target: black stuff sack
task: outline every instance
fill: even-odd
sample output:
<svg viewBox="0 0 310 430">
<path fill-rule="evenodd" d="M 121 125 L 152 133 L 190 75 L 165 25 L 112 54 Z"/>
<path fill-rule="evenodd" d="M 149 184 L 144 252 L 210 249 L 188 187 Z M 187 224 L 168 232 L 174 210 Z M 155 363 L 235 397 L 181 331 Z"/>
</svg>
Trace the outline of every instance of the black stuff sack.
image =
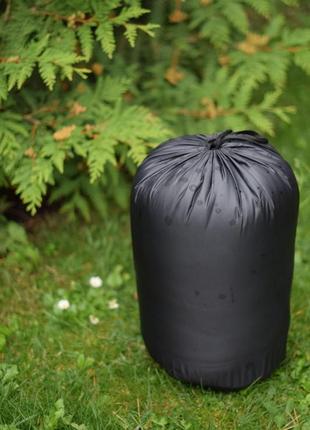
<svg viewBox="0 0 310 430">
<path fill-rule="evenodd" d="M 142 334 L 149 353 L 170 375 L 183 381 L 208 387 L 227 390 L 245 387 L 257 380 L 268 377 L 279 365 L 285 356 L 289 321 L 290 292 L 293 272 L 294 245 L 298 211 L 299 194 L 296 179 L 289 165 L 264 137 L 252 131 L 233 132 L 229 130 L 213 135 L 195 135 L 176 138 L 163 143 L 150 153 L 138 169 L 132 190 L 131 213 L 132 236 L 139 302 Z"/>
</svg>

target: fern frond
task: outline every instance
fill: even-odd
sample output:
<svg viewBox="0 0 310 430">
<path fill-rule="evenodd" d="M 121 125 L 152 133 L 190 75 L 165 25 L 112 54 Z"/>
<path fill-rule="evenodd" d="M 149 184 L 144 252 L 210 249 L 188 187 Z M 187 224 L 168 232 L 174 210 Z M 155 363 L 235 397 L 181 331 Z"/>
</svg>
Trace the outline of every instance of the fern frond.
<svg viewBox="0 0 310 430">
<path fill-rule="evenodd" d="M 158 24 L 147 23 L 149 24 L 141 25 L 143 24 L 136 25 L 137 29 L 138 29 L 149 35 L 150 37 L 154 37 L 155 35 L 154 29 L 155 30 L 160 27 Z"/>
<path fill-rule="evenodd" d="M 308 74 L 310 74 L 310 50 L 301 50 L 294 55 L 294 60 L 295 64 L 305 71 Z"/>
<path fill-rule="evenodd" d="M 75 210 L 78 210 L 81 214 L 85 221 L 89 222 L 90 220 L 90 206 L 86 198 L 77 191 L 74 194 L 72 199 L 70 203 L 74 206 Z"/>
<path fill-rule="evenodd" d="M 277 116 L 280 120 L 286 123 L 290 123 L 291 121 L 291 119 L 289 115 L 290 114 L 294 113 L 292 112 L 288 112 L 285 110 L 281 108 L 273 108 L 272 113 Z"/>
<path fill-rule="evenodd" d="M 68 149 L 70 148 L 70 144 L 62 142 L 61 143 L 53 141 L 51 139 L 46 141 L 40 153 L 41 157 L 49 159 L 61 174 L 64 170 L 64 162 L 67 155 Z"/>
<path fill-rule="evenodd" d="M 44 83 L 45 83 L 49 90 L 52 90 L 55 84 L 56 80 L 56 66 L 52 63 L 43 61 L 39 61 L 39 70 L 40 76 L 41 76 Z"/>
<path fill-rule="evenodd" d="M 103 50 L 107 55 L 111 59 L 115 50 L 116 46 L 114 35 L 113 26 L 111 22 L 110 21 L 106 21 L 101 23 L 100 23 L 96 30 L 96 35 L 97 39 L 100 43 Z"/>
<path fill-rule="evenodd" d="M 133 5 L 128 7 L 123 7 L 119 15 L 113 18 L 112 17 L 112 22 L 117 25 L 123 25 L 129 21 L 129 20 L 134 18 L 138 18 L 141 16 L 150 12 L 148 9 L 142 8 L 137 5 Z"/>
<path fill-rule="evenodd" d="M 0 158 L 6 161 L 2 164 L 7 172 L 14 163 L 14 161 L 21 156 L 20 152 L 22 147 L 21 143 L 22 139 L 28 138 L 29 133 L 27 127 L 25 124 L 21 115 L 14 112 L 9 111 L 5 111 L 0 114 Z M 10 162 L 13 162 L 11 166 Z"/>
<path fill-rule="evenodd" d="M 266 55 L 264 58 L 266 66 L 267 73 L 275 87 L 283 87 L 287 76 L 287 72 L 291 61 L 289 53 L 285 51 L 280 52 L 274 52 L 270 55 Z"/>
<path fill-rule="evenodd" d="M 80 41 L 82 53 L 86 60 L 87 61 L 89 61 L 92 55 L 93 47 L 93 40 L 92 27 L 89 25 L 83 25 L 79 27 L 78 26 L 77 33 Z"/>
<path fill-rule="evenodd" d="M 271 20 L 270 21 L 265 31 L 265 34 L 271 39 L 272 39 L 280 35 L 285 25 L 285 19 L 283 15 L 281 14 L 279 14 L 276 16 Z"/>
<path fill-rule="evenodd" d="M 16 138 L 15 134 L 13 133 L 9 130 L 5 130 L 5 131 L 0 132 L 0 159 L 6 159 L 15 158 L 17 152 L 20 148 L 20 144 Z"/>
<path fill-rule="evenodd" d="M 126 24 L 125 26 L 126 30 L 125 30 L 124 34 L 129 43 L 131 47 L 134 47 L 137 36 L 137 26 L 133 24 Z"/>
<path fill-rule="evenodd" d="M 46 193 L 47 189 L 47 184 L 53 184 L 53 177 L 52 173 L 53 169 L 51 161 L 44 159 L 38 159 L 32 160 L 24 158 L 15 171 L 12 180 L 12 184 L 16 186 L 16 193 L 19 194 L 23 202 L 26 206 L 27 210 L 29 210 L 31 214 L 35 214 L 37 208 L 41 205 L 43 197 Z"/>
<path fill-rule="evenodd" d="M 283 33 L 283 37 L 282 38 L 283 42 L 287 47 L 292 46 L 298 46 L 306 44 L 310 42 L 310 29 L 306 28 L 299 28 L 292 30 L 286 28 Z"/>
<path fill-rule="evenodd" d="M 31 74 L 35 66 L 35 62 L 26 62 L 22 63 L 17 63 L 7 64 L 5 68 L 5 74 L 8 75 L 8 91 L 10 91 L 16 84 L 19 90 L 20 89 L 22 85 Z"/>
<path fill-rule="evenodd" d="M 244 0 L 245 2 L 257 12 L 261 15 L 267 18 L 269 17 L 272 11 L 272 6 L 270 1 L 268 0 L 258 0 L 260 1 L 254 0 Z"/>
<path fill-rule="evenodd" d="M 161 139 L 166 138 L 170 135 L 170 131 L 162 124 L 162 122 L 147 109 L 142 107 L 130 106 L 120 112 L 117 117 L 114 117 L 110 122 L 110 127 L 116 129 L 118 120 L 122 124 L 122 128 L 120 129 L 115 137 L 118 141 L 128 146 L 130 150 L 128 154 L 136 164 L 139 164 L 144 158 L 147 152 L 148 147 L 151 147 Z"/>
<path fill-rule="evenodd" d="M 223 14 L 236 30 L 241 32 L 246 33 L 248 32 L 249 24 L 248 20 L 247 15 L 244 8 L 241 4 L 235 1 L 227 2 L 225 1 L 221 10 Z"/>
<path fill-rule="evenodd" d="M 102 103 L 103 101 L 108 102 L 113 102 L 118 101 L 123 94 L 128 90 L 129 86 L 129 82 L 128 78 L 124 77 L 118 77 L 106 76 L 108 77 L 98 79 L 95 91 L 93 95 L 93 103 Z"/>
<path fill-rule="evenodd" d="M 205 37 L 209 39 L 213 45 L 220 48 L 226 45 L 229 41 L 229 28 L 225 20 L 218 16 L 214 16 L 205 22 L 201 28 L 200 32 L 201 36 Z"/>
<path fill-rule="evenodd" d="M 268 92 L 265 94 L 263 99 L 259 106 L 263 109 L 269 109 L 275 105 L 282 93 L 282 91 L 278 90 L 272 92 Z"/>
<path fill-rule="evenodd" d="M 0 74 L 0 101 L 2 100 L 6 100 L 8 95 L 8 91 L 7 78 L 2 74 Z"/>
<path fill-rule="evenodd" d="M 255 128 L 270 135 L 274 135 L 274 129 L 272 121 L 268 118 L 266 114 L 263 113 L 257 108 L 254 107 L 247 110 L 246 114 L 248 118 Z"/>
<path fill-rule="evenodd" d="M 102 133 L 92 140 L 88 142 L 87 147 L 88 151 L 87 158 L 87 162 L 89 169 L 90 175 L 90 179 L 91 183 L 95 182 L 102 174 L 104 170 L 106 163 L 110 162 L 113 166 L 116 164 L 114 149 L 116 142 L 112 137 L 105 133 Z"/>
</svg>

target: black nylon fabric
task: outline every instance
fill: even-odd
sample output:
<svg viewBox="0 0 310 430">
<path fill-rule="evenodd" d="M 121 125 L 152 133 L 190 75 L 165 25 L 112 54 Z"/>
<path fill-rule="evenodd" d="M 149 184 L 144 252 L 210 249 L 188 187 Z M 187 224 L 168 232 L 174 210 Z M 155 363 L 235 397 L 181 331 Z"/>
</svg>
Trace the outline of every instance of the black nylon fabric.
<svg viewBox="0 0 310 430">
<path fill-rule="evenodd" d="M 299 195 L 296 179 L 289 165 L 265 138 L 252 131 L 233 132 L 228 130 L 214 135 L 184 136 L 165 142 L 151 152 L 138 169 L 132 190 L 131 213 L 132 236 L 139 302 L 142 334 L 149 353 L 170 375 L 187 382 L 222 389 L 237 389 L 247 386 L 257 379 L 268 377 L 284 358 L 289 324 L 289 307 Z"/>
</svg>

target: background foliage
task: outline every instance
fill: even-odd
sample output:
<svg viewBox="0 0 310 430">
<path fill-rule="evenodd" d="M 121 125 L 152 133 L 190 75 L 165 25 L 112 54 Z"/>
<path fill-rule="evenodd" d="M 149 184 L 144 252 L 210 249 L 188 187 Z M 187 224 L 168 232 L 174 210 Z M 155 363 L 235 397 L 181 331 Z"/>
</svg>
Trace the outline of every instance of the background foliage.
<svg viewBox="0 0 310 430">
<path fill-rule="evenodd" d="M 292 0 L 232 0 L 188 0 L 184 1 L 96 0 L 8 0 L 2 3 L 0 31 L 0 160 L 0 184 L 3 190 L 13 190 L 32 215 L 45 202 L 60 202 L 62 211 L 72 218 L 79 212 L 85 219 L 90 219 L 90 210 L 93 206 L 102 216 L 106 215 L 108 202 L 112 200 L 122 207 L 126 207 L 128 200 L 128 180 L 151 147 L 170 136 L 183 133 L 212 132 L 225 128 L 239 129 L 251 127 L 271 136 L 275 134 L 275 127 L 280 121 L 288 122 L 296 108 L 283 98 L 287 87 L 289 72 L 294 64 L 305 73 L 310 73 L 310 31 L 305 20 L 308 4 Z M 9 203 L 2 198 L 1 205 L 4 211 Z"/>
</svg>

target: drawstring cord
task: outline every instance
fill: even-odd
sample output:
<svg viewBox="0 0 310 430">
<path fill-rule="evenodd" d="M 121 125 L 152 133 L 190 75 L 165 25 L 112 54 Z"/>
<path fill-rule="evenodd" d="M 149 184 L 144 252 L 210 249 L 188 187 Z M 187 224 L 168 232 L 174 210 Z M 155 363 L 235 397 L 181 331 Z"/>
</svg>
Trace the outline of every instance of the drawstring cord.
<svg viewBox="0 0 310 430">
<path fill-rule="evenodd" d="M 234 141 L 251 143 L 258 144 L 268 144 L 268 140 L 264 137 L 253 131 L 249 130 L 245 130 L 237 132 L 233 132 L 232 130 L 226 130 L 216 135 L 211 137 L 208 143 L 210 143 L 210 149 L 219 149 L 223 143 L 228 141 L 232 142 Z"/>
</svg>

